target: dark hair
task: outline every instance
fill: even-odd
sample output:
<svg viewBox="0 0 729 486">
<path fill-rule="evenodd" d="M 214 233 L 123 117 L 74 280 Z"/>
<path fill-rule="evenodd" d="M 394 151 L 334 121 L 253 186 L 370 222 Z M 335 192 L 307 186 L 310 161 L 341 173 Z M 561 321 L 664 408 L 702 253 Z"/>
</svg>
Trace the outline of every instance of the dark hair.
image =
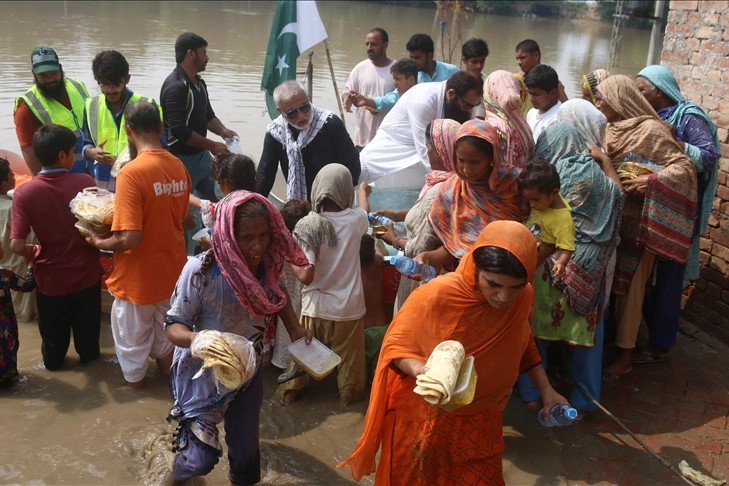
<svg viewBox="0 0 729 486">
<path fill-rule="evenodd" d="M 506 249 L 492 246 L 480 247 L 473 251 L 473 257 L 477 270 L 504 275 L 515 278 L 527 278 L 527 272 L 524 266 L 518 258 Z"/>
<path fill-rule="evenodd" d="M 162 122 L 160 118 L 158 107 L 154 104 L 144 101 L 137 102 L 128 104 L 124 111 L 125 122 L 134 133 L 159 133 Z"/>
<path fill-rule="evenodd" d="M 518 176 L 518 185 L 520 190 L 529 189 L 535 189 L 541 194 L 551 194 L 555 189 L 559 191 L 560 187 L 560 178 L 555 166 L 546 162 L 544 158 L 540 156 L 530 160 Z"/>
<path fill-rule="evenodd" d="M 285 224 L 289 231 L 293 233 L 296 224 L 312 210 L 311 205 L 308 200 L 299 200 L 293 199 L 286 202 L 280 210 Z"/>
<path fill-rule="evenodd" d="M 212 179 L 219 182 L 224 181 L 228 182 L 232 186 L 234 190 L 245 190 L 251 192 L 255 192 L 256 182 L 256 170 L 254 162 L 247 156 L 239 154 L 226 153 L 218 156 L 213 159 L 211 165 L 211 175 Z"/>
<path fill-rule="evenodd" d="M 66 153 L 75 148 L 77 139 L 76 135 L 69 128 L 54 124 L 42 126 L 36 131 L 33 137 L 33 150 L 37 158 L 42 166 L 50 166 L 55 165 L 58 161 L 58 156 L 60 152 Z"/>
<path fill-rule="evenodd" d="M 426 147 L 429 143 L 432 147 L 433 146 L 432 139 L 432 132 L 431 134 L 432 126 L 433 122 L 431 120 L 426 126 L 425 135 Z"/>
<path fill-rule="evenodd" d="M 388 43 L 389 41 L 389 37 L 387 33 L 384 29 L 377 27 L 376 27 L 367 32 L 370 34 L 375 33 L 379 33 L 381 37 L 382 42 L 384 43 Z"/>
<path fill-rule="evenodd" d="M 8 181 L 8 180 L 10 173 L 10 165 L 8 160 L 4 158 L 0 157 L 0 183 Z"/>
<path fill-rule="evenodd" d="M 426 54 L 430 53 L 434 53 L 434 43 L 432 39 L 429 35 L 423 33 L 419 33 L 412 36 L 408 41 L 406 45 L 406 50 L 409 52 L 417 51 L 421 51 Z"/>
<path fill-rule="evenodd" d="M 201 47 L 207 47 L 208 45 L 206 40 L 196 34 L 189 32 L 187 32 L 180 35 L 175 42 L 175 55 L 176 63 L 179 64 L 183 61 L 186 55 L 189 50 L 195 50 Z"/>
<path fill-rule="evenodd" d="M 453 89 L 458 96 L 465 96 L 470 90 L 475 90 L 477 95 L 483 97 L 483 81 L 480 76 L 477 76 L 472 73 L 465 71 L 459 71 L 449 78 L 446 84 L 446 91 Z"/>
<path fill-rule="evenodd" d="M 462 58 L 469 59 L 475 57 L 488 57 L 489 53 L 488 45 L 483 39 L 477 38 L 471 38 L 462 44 Z"/>
<path fill-rule="evenodd" d="M 523 51 L 522 52 L 533 54 L 534 53 L 539 53 L 541 56 L 540 48 L 537 42 L 528 38 L 527 40 L 522 41 L 515 47 L 515 52 Z"/>
<path fill-rule="evenodd" d="M 361 266 L 367 266 L 371 265 L 374 261 L 375 251 L 375 239 L 369 234 L 366 233 L 362 235 L 359 254 Z"/>
<path fill-rule="evenodd" d="M 414 77 L 417 81 L 418 73 L 418 68 L 417 63 L 409 58 L 404 58 L 397 61 L 392 65 L 390 70 L 392 74 L 399 73 L 403 75 L 407 78 L 410 77 Z"/>
<path fill-rule="evenodd" d="M 460 138 L 456 141 L 454 146 L 454 150 L 457 150 L 461 145 L 466 143 L 471 145 L 482 153 L 490 157 L 493 157 L 494 153 L 493 145 L 485 139 L 475 136 L 465 136 Z"/>
<path fill-rule="evenodd" d="M 557 73 L 551 66 L 541 64 L 534 67 L 524 78 L 524 83 L 528 89 L 541 89 L 548 92 L 558 88 L 559 80 Z"/>
<path fill-rule="evenodd" d="M 95 80 L 104 79 L 116 84 L 120 83 L 125 78 L 129 75 L 129 64 L 123 55 L 119 52 L 115 50 L 106 50 L 98 53 L 92 61 L 92 70 Z"/>
</svg>

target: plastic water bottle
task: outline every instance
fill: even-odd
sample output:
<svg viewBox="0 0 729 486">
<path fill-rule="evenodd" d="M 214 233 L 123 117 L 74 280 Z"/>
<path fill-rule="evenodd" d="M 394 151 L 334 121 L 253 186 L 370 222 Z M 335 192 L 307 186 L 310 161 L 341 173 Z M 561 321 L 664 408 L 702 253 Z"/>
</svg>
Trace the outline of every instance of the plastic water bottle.
<svg viewBox="0 0 729 486">
<path fill-rule="evenodd" d="M 240 147 L 239 142 L 239 138 L 240 137 L 236 136 L 231 139 L 225 139 L 225 142 L 228 149 L 232 154 L 235 154 L 242 155 L 243 153 Z"/>
<path fill-rule="evenodd" d="M 436 269 L 429 265 L 419 263 L 410 258 L 402 256 L 392 256 L 390 259 L 391 264 L 401 273 L 405 275 L 412 276 L 418 275 L 422 276 L 422 281 L 427 282 L 434 278 L 437 274 Z"/>
<path fill-rule="evenodd" d="M 557 404 L 551 408 L 549 415 L 549 419 L 545 420 L 541 409 L 538 414 L 538 417 L 541 424 L 547 427 L 560 426 L 566 426 L 571 424 L 577 417 L 577 411 L 568 404 Z"/>
<path fill-rule="evenodd" d="M 638 163 L 642 165 L 649 166 L 656 166 L 656 163 L 637 154 L 633 152 L 628 152 L 624 157 L 624 161 Z"/>
<path fill-rule="evenodd" d="M 368 213 L 368 218 L 370 225 L 381 225 L 389 228 L 389 224 L 392 220 L 383 215 L 375 215 L 372 213 Z M 395 233 L 398 238 L 403 238 L 407 236 L 407 232 L 403 224 L 398 222 L 393 222 L 393 228 Z"/>
</svg>

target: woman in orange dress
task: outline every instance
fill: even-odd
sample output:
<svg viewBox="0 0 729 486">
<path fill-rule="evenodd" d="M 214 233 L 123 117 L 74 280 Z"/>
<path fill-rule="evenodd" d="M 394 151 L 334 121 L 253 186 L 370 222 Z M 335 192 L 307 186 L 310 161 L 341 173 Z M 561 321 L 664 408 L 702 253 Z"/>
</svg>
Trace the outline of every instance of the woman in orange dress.
<svg viewBox="0 0 729 486">
<path fill-rule="evenodd" d="M 549 385 L 531 334 L 528 319 L 533 300 L 533 291 L 530 283 L 536 264 L 536 244 L 532 234 L 523 224 L 511 221 L 495 221 L 486 227 L 454 272 L 438 277 L 412 293 L 392 322 L 384 339 L 362 435 L 353 453 L 340 467 L 349 465 L 356 481 L 376 470 L 375 486 L 426 485 L 504 485 L 501 460 L 504 447 L 500 402 L 506 400 L 520 372 L 526 372 L 540 390 L 545 412 L 558 403 L 568 402 Z M 473 402 L 451 412 L 430 404 L 413 392 L 417 376 L 424 373 L 425 363 L 435 347 L 445 340 L 455 340 L 463 344 L 467 355 L 474 355 L 475 368 L 479 377 Z M 375 457 L 381 445 L 382 449 L 379 465 L 375 466 Z"/>
</svg>

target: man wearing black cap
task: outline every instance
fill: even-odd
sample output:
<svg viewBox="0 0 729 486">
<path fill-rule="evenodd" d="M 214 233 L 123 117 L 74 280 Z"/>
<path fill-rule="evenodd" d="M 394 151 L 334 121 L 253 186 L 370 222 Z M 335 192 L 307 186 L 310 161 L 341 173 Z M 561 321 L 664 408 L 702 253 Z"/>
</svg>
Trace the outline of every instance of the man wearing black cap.
<svg viewBox="0 0 729 486">
<path fill-rule="evenodd" d="M 70 172 L 83 173 L 88 172 L 82 151 L 83 145 L 82 132 L 85 100 L 90 96 L 82 81 L 65 77 L 56 52 L 50 47 L 42 46 L 34 49 L 31 54 L 31 63 L 35 84 L 23 95 L 16 99 L 14 111 L 14 121 L 19 144 L 26 163 L 33 175 L 37 174 L 42 168 L 33 151 L 33 136 L 39 127 L 54 124 L 63 126 L 73 131 L 77 138 L 75 149 L 75 161 Z"/>
</svg>

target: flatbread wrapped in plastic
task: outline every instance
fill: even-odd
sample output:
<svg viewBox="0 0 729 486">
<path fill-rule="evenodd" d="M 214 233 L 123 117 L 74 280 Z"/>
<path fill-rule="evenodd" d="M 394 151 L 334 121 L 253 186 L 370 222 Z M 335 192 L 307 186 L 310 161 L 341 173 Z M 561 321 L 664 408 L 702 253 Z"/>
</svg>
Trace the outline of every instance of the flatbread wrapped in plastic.
<svg viewBox="0 0 729 486">
<path fill-rule="evenodd" d="M 465 350 L 462 344 L 457 341 L 444 341 L 437 345 L 426 362 L 427 371 L 416 378 L 416 385 L 414 392 L 423 396 L 426 401 L 433 405 L 442 405 L 448 403 L 452 397 L 459 374 L 460 369 L 465 357 Z"/>
<path fill-rule="evenodd" d="M 72 212 L 84 227 L 93 229 L 96 233 L 103 234 L 107 233 L 111 230 L 114 214 L 114 194 L 107 190 L 94 187 L 89 187 L 80 192 L 70 201 L 69 205 Z"/>
<path fill-rule="evenodd" d="M 111 176 L 115 178 L 119 175 L 118 174 L 122 167 L 132 160 L 128 146 L 122 150 L 122 151 L 118 156 L 112 166 L 111 171 Z"/>
<path fill-rule="evenodd" d="M 230 390 L 238 389 L 254 377 L 257 369 L 257 356 L 252 342 L 239 335 L 211 330 L 203 330 L 198 333 L 191 346 L 191 352 L 193 357 L 203 360 L 203 367 L 192 379 L 200 378 L 206 369 L 212 369 L 214 379 L 217 386 Z"/>
</svg>

